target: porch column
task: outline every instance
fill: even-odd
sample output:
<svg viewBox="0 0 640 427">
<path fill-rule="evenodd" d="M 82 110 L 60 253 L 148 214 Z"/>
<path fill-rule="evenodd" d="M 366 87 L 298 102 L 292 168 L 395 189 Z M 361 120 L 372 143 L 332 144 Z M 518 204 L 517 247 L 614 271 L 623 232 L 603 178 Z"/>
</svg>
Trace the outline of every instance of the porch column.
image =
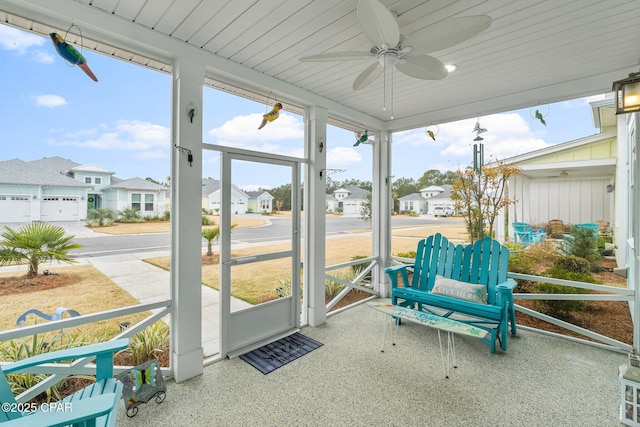
<svg viewBox="0 0 640 427">
<path fill-rule="evenodd" d="M 192 60 L 177 59 L 173 65 L 171 175 L 171 288 L 172 301 L 171 330 L 171 360 L 174 379 L 179 382 L 201 374 L 203 370 L 203 354 L 201 332 L 202 291 L 201 268 L 202 243 L 201 226 L 202 138 L 202 91 L 204 80 L 204 65 L 196 63 Z M 188 114 L 188 108 L 195 107 L 197 112 L 192 122 Z"/>
<path fill-rule="evenodd" d="M 636 353 L 640 355 L 640 186 L 638 170 L 640 166 L 640 135 L 638 131 L 640 128 L 640 113 L 633 113 L 624 115 L 628 120 L 627 130 L 629 136 L 628 141 L 632 148 L 628 151 L 630 155 L 635 157 L 631 162 L 635 169 L 631 171 L 631 184 L 633 187 L 631 196 L 633 201 L 631 208 L 632 227 L 631 240 L 632 242 L 630 250 L 632 254 L 632 260 L 633 266 L 629 269 L 632 274 L 627 277 L 633 283 L 629 286 L 634 289 L 634 297 L 632 317 L 633 323 L 633 347 Z"/>
<path fill-rule="evenodd" d="M 391 188 L 392 183 L 391 170 L 391 145 L 392 135 L 387 131 L 377 131 L 375 140 L 373 156 L 373 180 L 372 203 L 372 234 L 373 254 L 379 256 L 379 264 L 373 271 L 373 283 L 380 295 L 386 297 L 390 295 L 389 282 L 383 269 L 391 264 L 391 217 L 392 211 Z"/>
<path fill-rule="evenodd" d="M 326 170 L 326 154 L 328 143 L 326 136 L 328 113 L 326 109 L 316 106 L 305 109 L 305 157 L 309 163 L 305 169 L 304 192 L 303 203 L 305 232 L 304 239 L 304 258 L 303 279 L 307 308 L 309 326 L 317 326 L 326 322 L 325 285 L 325 238 Z"/>
</svg>

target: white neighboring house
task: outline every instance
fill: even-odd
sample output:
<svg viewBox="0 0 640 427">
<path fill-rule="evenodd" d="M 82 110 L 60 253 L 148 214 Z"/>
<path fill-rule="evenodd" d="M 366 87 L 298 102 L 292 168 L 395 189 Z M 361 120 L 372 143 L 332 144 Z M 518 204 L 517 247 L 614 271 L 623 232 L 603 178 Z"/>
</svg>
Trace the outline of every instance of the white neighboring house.
<svg viewBox="0 0 640 427">
<path fill-rule="evenodd" d="M 248 212 L 253 213 L 271 213 L 274 208 L 274 197 L 270 193 L 265 190 L 259 190 L 255 191 L 244 191 L 249 196 L 248 203 Z"/>
<path fill-rule="evenodd" d="M 220 181 L 212 178 L 206 178 L 202 180 L 202 207 L 204 210 L 213 214 L 220 214 Z M 249 209 L 249 195 L 233 183 L 231 189 L 231 215 L 242 215 L 248 213 Z"/>
<path fill-rule="evenodd" d="M 399 198 L 399 208 L 400 212 L 413 212 L 419 214 L 433 214 L 433 209 L 437 206 L 441 206 L 454 212 L 455 212 L 455 203 L 450 199 L 451 185 L 445 184 L 440 186 L 431 186 L 421 189 L 419 193 L 413 193 Z"/>
<path fill-rule="evenodd" d="M 425 213 L 427 208 L 427 202 L 425 198 L 419 193 L 413 193 L 399 198 L 399 209 L 400 213 L 404 213 L 413 212 L 417 214 Z"/>
<path fill-rule="evenodd" d="M 326 195 L 326 211 L 334 213 L 339 212 L 348 215 L 360 215 L 363 204 L 367 201 L 369 191 L 368 191 L 356 186 L 350 186 L 346 188 L 341 188 L 333 192 L 333 195 Z"/>
<path fill-rule="evenodd" d="M 138 178 L 122 180 L 114 176 L 114 172 L 94 164 L 82 164 L 55 156 L 27 162 L 19 159 L 0 161 L 0 223 L 43 221 L 51 222 L 60 221 L 86 221 L 88 210 L 94 208 L 108 208 L 117 211 L 126 208 L 139 208 L 141 215 L 164 215 L 166 187 Z"/>
<path fill-rule="evenodd" d="M 113 177 L 113 184 L 103 190 L 104 201 L 103 206 L 116 212 L 129 208 L 136 210 L 141 217 L 162 217 L 166 209 L 166 197 L 167 188 L 158 184 L 138 177 L 122 180 Z"/>
</svg>

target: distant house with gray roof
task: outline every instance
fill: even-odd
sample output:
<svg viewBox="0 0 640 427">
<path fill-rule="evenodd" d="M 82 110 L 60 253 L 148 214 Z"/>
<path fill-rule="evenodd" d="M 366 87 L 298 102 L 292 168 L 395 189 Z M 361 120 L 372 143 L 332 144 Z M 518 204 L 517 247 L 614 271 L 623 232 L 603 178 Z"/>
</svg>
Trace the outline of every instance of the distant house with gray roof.
<svg viewBox="0 0 640 427">
<path fill-rule="evenodd" d="M 264 190 L 259 190 L 255 191 L 244 191 L 248 196 L 248 212 L 259 213 L 272 213 L 274 206 L 274 198 L 268 191 Z"/>
<path fill-rule="evenodd" d="M 219 214 L 221 201 L 220 181 L 212 178 L 202 179 L 202 208 L 203 210 L 212 214 Z M 233 183 L 231 186 L 231 214 L 234 215 L 246 214 L 249 210 L 249 196 L 240 188 Z"/>
<path fill-rule="evenodd" d="M 439 186 L 431 186 L 421 189 L 419 193 L 414 193 L 398 198 L 399 204 L 399 209 L 401 213 L 413 212 L 419 214 L 433 214 L 433 209 L 438 206 L 448 207 L 455 211 L 455 203 L 450 199 L 451 185 L 446 184 Z"/>
<path fill-rule="evenodd" d="M 326 200 L 326 212 L 336 213 L 339 212 L 345 214 L 360 214 L 363 205 L 369 197 L 368 195 L 369 191 L 356 186 L 348 186 L 350 187 L 337 189 L 331 195 L 327 195 Z"/>
<path fill-rule="evenodd" d="M 114 176 L 114 172 L 94 164 L 81 164 L 59 157 L 48 157 L 28 162 L 18 159 L 0 161 L 0 223 L 43 221 L 86 221 L 88 210 L 94 208 L 106 208 L 117 212 L 126 208 L 137 209 L 142 216 L 164 216 L 167 187 L 139 178 L 123 180 Z"/>
</svg>

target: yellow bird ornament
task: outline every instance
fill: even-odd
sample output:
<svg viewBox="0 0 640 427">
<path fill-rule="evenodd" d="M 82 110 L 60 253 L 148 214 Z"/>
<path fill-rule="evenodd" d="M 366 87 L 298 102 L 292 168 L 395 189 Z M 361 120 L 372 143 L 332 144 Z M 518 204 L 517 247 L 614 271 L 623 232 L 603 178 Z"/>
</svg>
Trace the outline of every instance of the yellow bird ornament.
<svg viewBox="0 0 640 427">
<path fill-rule="evenodd" d="M 258 129 L 262 129 L 268 122 L 272 122 L 278 118 L 279 116 L 279 111 L 283 108 L 282 104 L 278 102 L 274 106 L 272 110 L 267 113 L 264 114 L 262 122 Z"/>
</svg>

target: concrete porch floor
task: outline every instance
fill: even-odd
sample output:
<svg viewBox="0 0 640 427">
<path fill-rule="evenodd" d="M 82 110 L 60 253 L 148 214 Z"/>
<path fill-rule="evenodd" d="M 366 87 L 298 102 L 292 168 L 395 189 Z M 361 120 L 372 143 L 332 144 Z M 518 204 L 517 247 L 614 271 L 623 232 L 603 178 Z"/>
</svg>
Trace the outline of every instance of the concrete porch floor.
<svg viewBox="0 0 640 427">
<path fill-rule="evenodd" d="M 385 353 L 380 352 L 385 316 L 364 304 L 329 318 L 326 324 L 316 328 L 304 327 L 302 333 L 323 343 L 322 347 L 267 375 L 263 374 L 239 358 L 221 360 L 206 367 L 202 376 L 178 384 L 169 380 L 166 400 L 159 405 L 153 402 L 141 406 L 138 415 L 130 419 L 126 417 L 123 405 L 119 414 L 118 426 L 238 426 L 255 425 L 278 426 L 469 426 L 619 426 L 620 386 L 617 367 L 626 363 L 626 355 L 527 331 L 519 331 L 517 337 L 510 340 L 508 350 L 491 355 L 488 346 L 476 339 L 456 336 L 458 366 L 449 379 L 445 379 L 441 363 L 437 332 L 429 328 L 409 323 L 400 327 L 395 348 L 388 341 Z"/>
</svg>

